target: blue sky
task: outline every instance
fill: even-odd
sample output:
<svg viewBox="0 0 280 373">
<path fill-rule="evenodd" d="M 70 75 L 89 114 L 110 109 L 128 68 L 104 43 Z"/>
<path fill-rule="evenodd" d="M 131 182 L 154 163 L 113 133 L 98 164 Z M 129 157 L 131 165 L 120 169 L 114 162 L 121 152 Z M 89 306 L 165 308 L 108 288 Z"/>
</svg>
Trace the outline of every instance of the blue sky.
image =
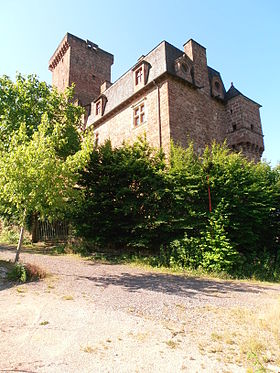
<svg viewBox="0 0 280 373">
<path fill-rule="evenodd" d="M 17 70 L 23 74 L 36 73 L 41 79 L 51 83 L 51 74 L 48 70 L 48 60 L 67 31 L 84 39 L 89 39 L 115 56 L 112 74 L 114 81 L 134 64 L 140 55 L 147 53 L 163 39 L 182 49 L 187 39 L 192 38 L 207 48 L 208 65 L 220 71 L 227 90 L 232 82 L 243 94 L 262 104 L 261 113 L 264 134 L 265 148 L 264 158 L 274 166 L 280 159 L 280 104 L 279 100 L 280 84 L 280 0 L 245 0 L 226 1 L 210 0 L 136 1 L 54 0 L 0 0 L 1 17 L 0 28 L 0 75 L 6 74 L 14 79 Z"/>
</svg>

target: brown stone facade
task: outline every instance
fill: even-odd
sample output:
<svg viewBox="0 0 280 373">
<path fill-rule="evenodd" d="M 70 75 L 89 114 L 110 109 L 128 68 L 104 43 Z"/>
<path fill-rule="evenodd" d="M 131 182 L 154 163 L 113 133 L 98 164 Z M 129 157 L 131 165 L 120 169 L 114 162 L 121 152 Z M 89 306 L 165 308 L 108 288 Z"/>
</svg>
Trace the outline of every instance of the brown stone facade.
<svg viewBox="0 0 280 373">
<path fill-rule="evenodd" d="M 169 153 L 170 141 L 186 146 L 192 141 L 196 150 L 200 153 L 204 148 L 215 140 L 220 143 L 226 141 L 231 149 L 242 152 L 250 159 L 256 161 L 260 160 L 264 147 L 262 129 L 259 111 L 260 105 L 246 97 L 232 85 L 228 91 L 225 90 L 220 73 L 207 65 L 206 49 L 192 39 L 185 44 L 183 51 L 164 41 L 145 56 L 141 57 L 132 68 L 115 82 L 111 83 L 111 66 L 113 62 L 113 55 L 102 50 L 96 44 L 86 41 L 67 33 L 49 62 L 49 67 L 53 75 L 53 83 L 60 91 L 73 82 L 75 83 L 75 93 L 81 104 L 87 108 L 87 121 L 86 126 L 94 131 L 99 144 L 110 138 L 113 146 L 121 146 L 124 141 L 131 142 L 144 135 L 153 146 L 162 147 L 165 152 Z"/>
</svg>

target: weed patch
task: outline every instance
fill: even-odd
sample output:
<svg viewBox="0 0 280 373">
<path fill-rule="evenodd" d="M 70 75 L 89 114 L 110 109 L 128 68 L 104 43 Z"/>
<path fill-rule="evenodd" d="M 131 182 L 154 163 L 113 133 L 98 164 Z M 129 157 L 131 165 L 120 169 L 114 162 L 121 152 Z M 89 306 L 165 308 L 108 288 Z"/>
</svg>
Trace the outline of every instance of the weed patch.
<svg viewBox="0 0 280 373">
<path fill-rule="evenodd" d="M 66 295 L 61 298 L 64 300 L 74 300 L 74 298 L 70 295 Z"/>
<path fill-rule="evenodd" d="M 29 281 L 36 281 L 40 279 L 42 279 L 46 277 L 46 273 L 43 269 L 36 265 L 28 263 L 27 264 L 17 263 L 12 266 L 12 267 L 8 273 L 7 272 L 7 277 L 10 281 L 14 281 L 23 283 Z"/>
</svg>

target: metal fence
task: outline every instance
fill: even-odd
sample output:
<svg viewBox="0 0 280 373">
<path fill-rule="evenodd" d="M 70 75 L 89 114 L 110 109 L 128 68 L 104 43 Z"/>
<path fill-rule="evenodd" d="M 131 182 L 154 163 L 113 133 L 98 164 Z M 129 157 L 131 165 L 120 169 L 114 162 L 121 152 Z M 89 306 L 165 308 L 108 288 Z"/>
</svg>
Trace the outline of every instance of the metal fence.
<svg viewBox="0 0 280 373">
<path fill-rule="evenodd" d="M 67 240 L 69 233 L 69 226 L 68 222 L 64 221 L 53 222 L 51 223 L 47 221 L 38 221 L 37 224 L 36 231 L 37 229 L 36 236 L 36 237 L 38 241 L 63 241 Z"/>
</svg>

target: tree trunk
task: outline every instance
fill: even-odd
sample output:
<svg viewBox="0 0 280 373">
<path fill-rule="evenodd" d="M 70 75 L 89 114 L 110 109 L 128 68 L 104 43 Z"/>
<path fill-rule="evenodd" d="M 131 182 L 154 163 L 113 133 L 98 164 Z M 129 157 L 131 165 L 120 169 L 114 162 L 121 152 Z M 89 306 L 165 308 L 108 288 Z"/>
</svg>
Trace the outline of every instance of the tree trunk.
<svg viewBox="0 0 280 373">
<path fill-rule="evenodd" d="M 17 247 L 15 259 L 15 263 L 17 263 L 19 259 L 19 255 L 21 250 L 23 238 L 24 228 L 24 226 L 22 226 L 20 232 L 20 234 Z"/>
<path fill-rule="evenodd" d="M 38 216 L 35 212 L 32 216 L 32 243 L 37 243 L 38 241 Z"/>
</svg>

